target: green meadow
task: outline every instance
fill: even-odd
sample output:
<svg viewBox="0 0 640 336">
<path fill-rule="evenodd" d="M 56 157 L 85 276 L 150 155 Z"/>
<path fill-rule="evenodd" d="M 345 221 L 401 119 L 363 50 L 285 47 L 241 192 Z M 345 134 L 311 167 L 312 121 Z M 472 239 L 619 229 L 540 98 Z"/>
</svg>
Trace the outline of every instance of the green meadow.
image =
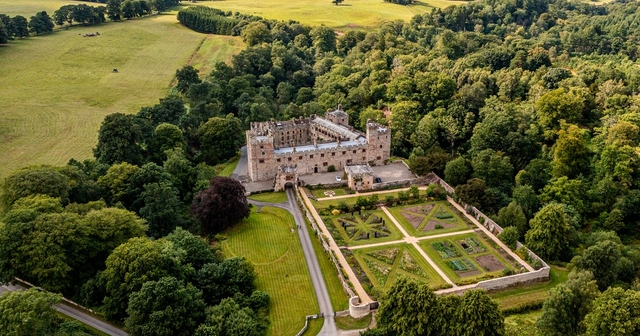
<svg viewBox="0 0 640 336">
<path fill-rule="evenodd" d="M 22 15 L 28 18 L 36 13 L 45 10 L 49 15 L 53 15 L 54 12 L 62 6 L 72 4 L 76 4 L 85 3 L 89 5 L 99 6 L 104 4 L 92 2 L 84 2 L 69 0 L 0 0 L 0 13 L 6 14 L 10 16 Z"/>
</svg>

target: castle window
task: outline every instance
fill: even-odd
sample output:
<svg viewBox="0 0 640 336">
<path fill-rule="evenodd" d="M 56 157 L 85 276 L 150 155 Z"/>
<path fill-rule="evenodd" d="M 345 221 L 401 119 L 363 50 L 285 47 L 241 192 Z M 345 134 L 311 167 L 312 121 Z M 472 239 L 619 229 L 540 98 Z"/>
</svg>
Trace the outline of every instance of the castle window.
<svg viewBox="0 0 640 336">
<path fill-rule="evenodd" d="M 377 160 L 380 160 L 381 158 L 381 156 L 377 156 Z"/>
<path fill-rule="evenodd" d="M 380 148 L 384 147 L 382 146 L 384 145 L 380 145 Z"/>
<path fill-rule="evenodd" d="M 335 156 L 335 152 L 332 152 L 332 156 Z"/>
<path fill-rule="evenodd" d="M 291 161 L 293 159 L 290 157 L 289 156 L 288 161 Z"/>
<path fill-rule="evenodd" d="M 315 155 L 310 155 L 310 158 L 313 158 L 314 156 Z"/>
<path fill-rule="evenodd" d="M 264 150 L 262 153 L 263 157 L 265 154 Z"/>
<path fill-rule="evenodd" d="M 278 157 L 277 162 L 281 162 L 281 159 L 279 158 Z"/>
<path fill-rule="evenodd" d="M 261 145 L 260 148 L 261 149 L 263 149 L 265 147 Z"/>
<path fill-rule="evenodd" d="M 362 149 L 362 153 L 365 153 L 366 151 L 366 149 Z"/>
<path fill-rule="evenodd" d="M 328 162 L 324 162 L 323 165 L 324 166 L 328 166 Z"/>
<path fill-rule="evenodd" d="M 353 161 L 350 159 L 349 159 L 345 162 L 348 164 L 349 164 Z"/>
<path fill-rule="evenodd" d="M 366 157 L 363 156 L 362 159 L 364 161 L 366 161 Z"/>
<path fill-rule="evenodd" d="M 259 159 L 259 163 L 264 163 L 264 159 Z"/>
<path fill-rule="evenodd" d="M 356 152 L 356 150 L 353 150 L 354 155 Z"/>
<path fill-rule="evenodd" d="M 303 156 L 299 156 L 299 160 L 302 160 L 303 158 Z"/>
<path fill-rule="evenodd" d="M 346 151 L 344 151 L 343 150 L 342 155 L 345 155 L 346 153 Z"/>
<path fill-rule="evenodd" d="M 324 154 L 321 154 L 321 157 L 324 157 Z"/>
</svg>

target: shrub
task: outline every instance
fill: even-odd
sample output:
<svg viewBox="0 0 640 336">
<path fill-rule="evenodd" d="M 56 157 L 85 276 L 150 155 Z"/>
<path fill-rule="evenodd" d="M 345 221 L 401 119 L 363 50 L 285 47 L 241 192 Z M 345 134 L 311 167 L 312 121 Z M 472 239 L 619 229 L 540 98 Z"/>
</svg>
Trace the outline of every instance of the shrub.
<svg viewBox="0 0 640 336">
<path fill-rule="evenodd" d="M 509 276 L 514 274 L 514 271 L 510 268 L 504 268 L 502 272 L 502 276 Z"/>
<path fill-rule="evenodd" d="M 330 172 L 335 172 L 336 170 L 335 166 L 333 165 L 329 165 L 327 171 Z"/>
<path fill-rule="evenodd" d="M 340 210 L 336 209 L 332 210 L 331 213 L 335 216 L 339 215 L 341 212 Z"/>
<path fill-rule="evenodd" d="M 517 243 L 518 240 L 520 235 L 518 230 L 515 226 L 510 226 L 506 228 L 498 235 L 499 239 L 512 250 L 516 249 Z"/>
</svg>

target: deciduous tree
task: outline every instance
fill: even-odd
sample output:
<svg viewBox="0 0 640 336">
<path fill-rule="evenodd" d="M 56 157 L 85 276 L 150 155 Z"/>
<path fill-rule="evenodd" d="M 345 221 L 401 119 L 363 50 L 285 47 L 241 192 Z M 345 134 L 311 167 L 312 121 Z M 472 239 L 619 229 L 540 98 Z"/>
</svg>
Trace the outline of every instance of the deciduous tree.
<svg viewBox="0 0 640 336">
<path fill-rule="evenodd" d="M 23 335 L 46 336 L 55 334 L 59 323 L 55 309 L 51 306 L 61 301 L 61 295 L 43 292 L 33 289 L 9 293 L 0 296 L 0 329 L 4 335 Z"/>
<path fill-rule="evenodd" d="M 552 260 L 568 260 L 571 256 L 571 250 L 574 245 L 576 238 L 576 234 L 575 230 L 570 224 L 565 212 L 565 208 L 562 204 L 552 203 L 542 208 L 534 217 L 530 222 L 530 229 L 525 236 L 525 241 L 527 246 L 543 259 Z"/>
</svg>

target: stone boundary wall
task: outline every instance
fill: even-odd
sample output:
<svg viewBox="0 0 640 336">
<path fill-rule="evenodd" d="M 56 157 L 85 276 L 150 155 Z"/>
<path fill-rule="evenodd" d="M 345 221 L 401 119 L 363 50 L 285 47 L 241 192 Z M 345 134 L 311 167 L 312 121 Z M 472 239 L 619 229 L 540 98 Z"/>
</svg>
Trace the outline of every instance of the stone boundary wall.
<svg viewBox="0 0 640 336">
<path fill-rule="evenodd" d="M 319 317 L 318 313 L 314 315 L 307 315 L 305 318 L 305 323 L 303 327 L 296 335 L 296 336 L 300 336 L 304 334 L 308 328 L 308 323 L 310 319 L 315 319 Z"/>
<path fill-rule="evenodd" d="M 410 187 L 416 179 L 412 178 L 413 179 L 409 179 L 394 181 L 378 183 L 373 183 L 371 191 L 372 190 L 376 191 L 390 187 Z M 371 190 L 367 190 L 365 191 L 369 191 Z"/>
<path fill-rule="evenodd" d="M 354 291 L 351 288 L 348 281 L 344 276 L 340 264 L 334 255 L 333 252 L 326 241 L 322 233 L 319 229 L 313 217 L 302 200 L 300 194 L 301 192 L 299 188 L 295 187 L 296 193 L 297 202 L 304 213 L 306 218 L 310 223 L 317 237 L 320 241 L 323 249 L 329 256 L 336 269 L 339 278 L 344 291 L 350 297 L 354 297 L 355 295 Z"/>
</svg>

